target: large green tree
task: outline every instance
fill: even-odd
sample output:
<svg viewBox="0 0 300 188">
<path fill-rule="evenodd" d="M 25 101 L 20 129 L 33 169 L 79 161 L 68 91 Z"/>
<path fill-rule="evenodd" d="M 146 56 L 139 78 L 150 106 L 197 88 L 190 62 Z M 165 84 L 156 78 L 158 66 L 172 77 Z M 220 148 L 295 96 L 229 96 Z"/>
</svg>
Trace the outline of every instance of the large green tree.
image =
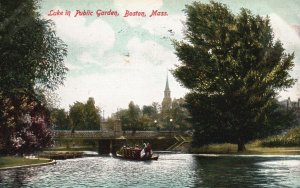
<svg viewBox="0 0 300 188">
<path fill-rule="evenodd" d="M 114 114 L 113 115 L 113 119 L 119 119 L 121 123 L 123 131 L 124 130 L 138 131 L 155 129 L 156 123 L 155 125 L 154 120 L 157 120 L 158 116 L 158 114 L 157 103 L 152 103 L 154 104 L 148 106 L 144 105 L 142 111 L 138 105 L 135 105 L 133 101 L 131 101 L 128 106 L 128 109 L 123 109 L 119 110 Z"/>
<path fill-rule="evenodd" d="M 154 130 L 158 129 L 159 111 L 159 104 L 155 102 L 153 102 L 152 105 L 144 105 L 142 109 L 142 115 L 139 119 L 139 123 L 141 124 L 141 129 L 144 130 Z"/>
<path fill-rule="evenodd" d="M 100 128 L 100 119 L 101 121 L 100 113 L 100 109 L 95 106 L 95 102 L 94 98 L 90 97 L 85 105 L 85 119 L 86 129 L 91 130 L 99 130 Z"/>
<path fill-rule="evenodd" d="M 0 12 L 0 21 L 1 25 L 0 30 L 0 52 L 1 56 L 0 81 L 0 87 L 1 91 L 10 91 L 21 88 L 23 89 L 32 90 L 34 86 L 41 86 L 47 88 L 54 89 L 59 85 L 63 83 L 67 69 L 62 62 L 67 52 L 66 45 L 57 37 L 53 28 L 53 23 L 49 20 L 42 19 L 37 10 L 37 1 L 33 0 L 26 0 L 22 1 L 18 0 L 14 0 L 10 1 L 1 1 Z"/>
<path fill-rule="evenodd" d="M 68 113 L 63 109 L 56 109 L 56 108 L 51 110 L 51 120 L 53 124 L 53 128 L 56 130 L 69 130 L 71 129 L 70 124 Z"/>
<path fill-rule="evenodd" d="M 172 120 L 172 125 L 175 130 L 179 130 L 183 131 L 192 129 L 191 128 L 191 124 L 189 122 L 189 115 L 188 111 L 185 107 L 185 100 L 182 98 L 178 99 L 174 99 L 172 102 L 171 115 L 173 122 Z"/>
<path fill-rule="evenodd" d="M 70 121 L 71 127 L 74 130 L 84 130 L 85 128 L 85 107 L 84 103 L 76 101 L 73 105 L 70 105 L 69 114 Z"/>
<path fill-rule="evenodd" d="M 72 129 L 81 130 L 99 130 L 100 128 L 100 121 L 101 119 L 100 112 L 99 108 L 95 106 L 95 103 L 94 98 L 90 97 L 87 101 L 86 103 L 79 102 L 75 102 L 74 104 L 70 106 L 69 115 L 70 120 Z"/>
<path fill-rule="evenodd" d="M 275 98 L 280 90 L 288 88 L 294 84 L 295 80 L 290 77 L 289 72 L 294 65 L 293 61 L 294 55 L 285 53 L 280 41 L 275 41 L 269 18 L 257 15 L 253 15 L 249 10 L 241 9 L 240 13 L 235 15 L 228 9 L 226 5 L 214 2 L 207 4 L 196 2 L 186 6 L 185 12 L 187 16 L 185 24 L 185 40 L 174 42 L 176 53 L 181 62 L 174 71 L 174 75 L 184 86 L 190 90 L 186 97 L 187 106 L 191 115 L 195 131 L 194 138 L 195 144 L 200 145 L 219 142 L 229 142 L 238 144 L 238 151 L 245 150 L 245 143 L 254 138 L 270 133 L 271 123 L 277 123 L 273 120 L 278 109 Z M 277 114 L 284 116 L 283 112 Z M 290 125 L 289 120 L 285 125 Z"/>
<path fill-rule="evenodd" d="M 128 106 L 128 112 L 129 126 L 132 131 L 134 131 L 138 130 L 140 125 L 139 122 L 139 118 L 141 115 L 141 111 L 138 105 L 135 105 L 133 101 L 131 101 Z"/>
<path fill-rule="evenodd" d="M 63 82 L 67 69 L 63 63 L 64 58 L 67 52 L 66 46 L 56 35 L 51 21 L 43 19 L 38 12 L 38 4 L 36 0 L 18 0 L 4 1 L 0 0 L 0 107 L 0 153 L 14 152 L 16 153 L 29 151 L 51 145 L 51 139 L 49 113 L 44 102 L 45 94 L 40 92 L 46 89 L 54 90 Z"/>
<path fill-rule="evenodd" d="M 115 120 L 120 120 L 122 128 L 125 132 L 125 130 L 130 130 L 129 123 L 128 109 L 119 109 L 117 112 L 112 115 L 112 119 Z"/>
</svg>

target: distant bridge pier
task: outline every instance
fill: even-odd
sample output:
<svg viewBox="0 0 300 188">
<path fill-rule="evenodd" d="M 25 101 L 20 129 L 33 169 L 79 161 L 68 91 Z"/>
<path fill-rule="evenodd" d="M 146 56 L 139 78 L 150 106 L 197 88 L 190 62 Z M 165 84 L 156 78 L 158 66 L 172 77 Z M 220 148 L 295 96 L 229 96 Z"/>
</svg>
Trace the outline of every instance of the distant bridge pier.
<svg viewBox="0 0 300 188">
<path fill-rule="evenodd" d="M 111 153 L 111 149 L 112 141 L 110 138 L 109 140 L 105 139 L 106 140 L 99 140 L 98 143 L 98 153 L 101 155 L 105 154 L 109 154 Z"/>
<path fill-rule="evenodd" d="M 122 146 L 123 142 L 121 140 L 113 139 L 107 139 L 103 140 L 98 140 L 98 153 L 101 155 L 106 154 L 104 155 L 112 153 L 114 155 L 116 155 L 116 153 Z"/>
<path fill-rule="evenodd" d="M 111 143 L 112 143 L 111 146 L 111 151 L 112 155 L 116 155 L 117 151 L 121 149 L 120 148 L 124 145 L 124 139 L 113 139 Z"/>
</svg>

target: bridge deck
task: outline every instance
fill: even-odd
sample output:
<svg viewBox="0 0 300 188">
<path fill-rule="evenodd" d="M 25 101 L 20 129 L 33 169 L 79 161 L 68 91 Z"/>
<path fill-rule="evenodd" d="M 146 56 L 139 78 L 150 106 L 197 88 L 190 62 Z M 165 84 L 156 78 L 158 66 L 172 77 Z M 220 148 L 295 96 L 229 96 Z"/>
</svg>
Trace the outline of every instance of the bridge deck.
<svg viewBox="0 0 300 188">
<path fill-rule="evenodd" d="M 146 138 L 173 137 L 176 135 L 180 135 L 184 134 L 182 132 L 174 131 L 134 131 L 136 132 L 130 131 L 116 132 L 110 131 L 106 132 L 100 131 L 75 131 L 73 134 L 72 132 L 68 130 L 68 131 L 55 130 L 54 132 L 55 134 L 54 138 L 66 138 L 64 139 L 72 138 L 76 138 L 97 139 L 135 139 L 142 138 L 146 139 Z"/>
</svg>

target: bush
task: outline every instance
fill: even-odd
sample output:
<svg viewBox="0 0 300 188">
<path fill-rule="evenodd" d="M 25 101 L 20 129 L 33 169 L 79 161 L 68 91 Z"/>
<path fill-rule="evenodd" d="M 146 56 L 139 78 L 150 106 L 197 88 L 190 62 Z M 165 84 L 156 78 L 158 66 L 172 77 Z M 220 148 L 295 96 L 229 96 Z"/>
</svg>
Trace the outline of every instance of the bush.
<svg viewBox="0 0 300 188">
<path fill-rule="evenodd" d="M 286 133 L 281 135 L 272 136 L 262 140 L 259 143 L 258 141 L 258 145 L 265 147 L 291 147 L 300 146 L 300 127 L 298 127 L 290 130 Z"/>
</svg>

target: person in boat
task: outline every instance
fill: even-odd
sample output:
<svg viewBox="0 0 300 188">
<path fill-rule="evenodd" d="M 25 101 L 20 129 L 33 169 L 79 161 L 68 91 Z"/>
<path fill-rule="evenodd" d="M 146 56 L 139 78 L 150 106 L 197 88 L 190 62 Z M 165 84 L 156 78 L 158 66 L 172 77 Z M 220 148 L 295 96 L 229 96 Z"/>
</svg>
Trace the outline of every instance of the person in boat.
<svg viewBox="0 0 300 188">
<path fill-rule="evenodd" d="M 145 149 L 146 157 L 151 157 L 153 153 L 151 144 L 149 143 L 148 142 Z"/>
<path fill-rule="evenodd" d="M 140 158 L 140 155 L 141 149 L 138 144 L 136 144 L 133 151 L 134 154 L 133 155 L 134 158 L 136 159 Z"/>
<path fill-rule="evenodd" d="M 149 143 L 145 144 L 144 142 L 144 148 L 141 150 L 140 154 L 141 158 L 151 158 L 153 153 L 152 148 L 152 147 Z"/>
<path fill-rule="evenodd" d="M 124 145 L 123 146 L 120 151 L 120 154 L 126 157 L 128 156 L 127 147 L 128 146 Z"/>
</svg>

